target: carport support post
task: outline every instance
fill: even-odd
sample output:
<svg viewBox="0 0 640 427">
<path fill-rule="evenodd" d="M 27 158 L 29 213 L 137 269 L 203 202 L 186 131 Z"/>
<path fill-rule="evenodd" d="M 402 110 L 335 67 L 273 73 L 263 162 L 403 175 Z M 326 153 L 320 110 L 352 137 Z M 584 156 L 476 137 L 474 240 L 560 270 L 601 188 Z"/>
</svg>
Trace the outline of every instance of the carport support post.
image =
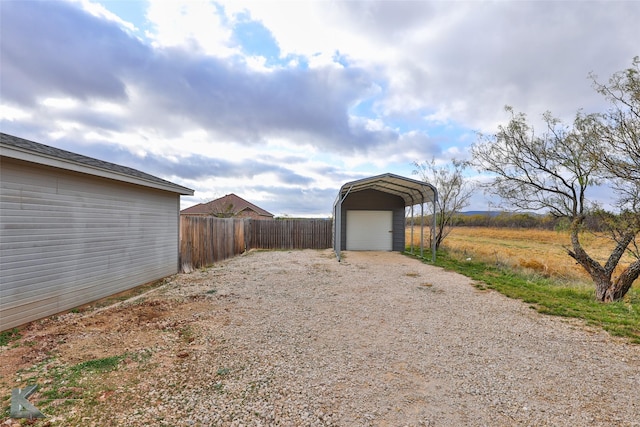
<svg viewBox="0 0 640 427">
<path fill-rule="evenodd" d="M 338 262 L 342 261 L 340 255 L 341 249 L 341 239 L 342 203 L 346 198 L 350 192 L 353 187 L 352 185 L 347 191 L 342 198 L 339 193 L 335 203 L 334 210 L 334 228 L 334 249 Z"/>
<path fill-rule="evenodd" d="M 340 262 L 340 258 L 341 230 L 341 202 L 339 197 L 334 207 L 334 249 L 338 262 Z"/>
<path fill-rule="evenodd" d="M 435 263 L 436 259 L 436 224 L 437 226 L 436 217 L 436 208 L 438 196 L 437 192 L 434 188 L 433 199 L 433 212 L 432 216 L 431 237 L 432 263 Z"/>
<path fill-rule="evenodd" d="M 414 205 L 412 205 L 410 210 L 411 220 L 410 244 L 410 253 L 413 254 L 414 252 L 414 225 L 415 221 L 414 216 Z"/>
<path fill-rule="evenodd" d="M 420 246 L 420 258 L 424 257 L 423 253 L 424 251 L 424 241 L 423 243 L 424 237 L 424 203 L 421 203 L 421 225 Z"/>
</svg>

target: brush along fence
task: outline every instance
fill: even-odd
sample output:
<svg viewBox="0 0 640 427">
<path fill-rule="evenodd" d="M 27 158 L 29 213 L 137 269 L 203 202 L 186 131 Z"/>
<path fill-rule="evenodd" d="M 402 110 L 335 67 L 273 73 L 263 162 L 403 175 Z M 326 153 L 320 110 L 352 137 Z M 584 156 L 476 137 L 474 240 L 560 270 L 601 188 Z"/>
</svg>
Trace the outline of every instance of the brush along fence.
<svg viewBox="0 0 640 427">
<path fill-rule="evenodd" d="M 306 219 L 260 220 L 224 218 L 219 218 L 208 216 L 190 216 L 182 215 L 180 219 L 180 260 L 181 270 L 185 272 L 232 257 L 250 249 L 324 249 L 332 247 L 332 219 Z"/>
</svg>

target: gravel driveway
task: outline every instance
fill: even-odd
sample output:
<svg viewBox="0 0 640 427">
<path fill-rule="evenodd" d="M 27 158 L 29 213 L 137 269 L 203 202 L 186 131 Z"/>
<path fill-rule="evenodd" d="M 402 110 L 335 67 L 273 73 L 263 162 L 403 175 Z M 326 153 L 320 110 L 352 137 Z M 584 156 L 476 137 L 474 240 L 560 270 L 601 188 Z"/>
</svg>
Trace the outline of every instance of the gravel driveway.
<svg viewBox="0 0 640 427">
<path fill-rule="evenodd" d="M 475 288 L 469 279 L 394 252 L 343 252 L 344 258 L 339 264 L 331 251 L 254 252 L 190 274 L 178 275 L 154 294 L 153 299 L 196 301 L 183 316 L 195 338 L 182 348 L 163 334 L 164 344 L 154 346 L 154 364 L 136 382 L 135 394 L 144 398 L 144 405 L 127 400 L 98 425 L 253 426 L 269 425 L 306 426 L 640 426 L 640 346 L 631 345 L 570 320 L 540 315 L 524 303 Z M 174 320 L 164 316 L 161 327 L 165 331 Z M 122 335 L 110 342 L 135 341 Z"/>
<path fill-rule="evenodd" d="M 436 268 L 397 253 L 375 252 L 347 252 L 339 264 L 331 251 L 254 252 L 226 262 L 223 267 L 199 273 L 202 278 L 175 288 L 175 293 L 201 294 L 214 285 L 218 302 L 223 300 L 230 319 L 225 326 L 207 331 L 209 339 L 225 343 L 214 355 L 203 348 L 187 370 L 190 378 L 206 378 L 205 384 L 176 398 L 188 403 L 180 418 L 184 424 L 267 425 L 410 426 L 509 426 L 513 425 L 594 426 L 640 426 L 640 346 L 629 345 L 574 322 L 538 314 L 522 302 L 509 299 L 493 291 L 478 291 L 468 278 Z"/>
</svg>

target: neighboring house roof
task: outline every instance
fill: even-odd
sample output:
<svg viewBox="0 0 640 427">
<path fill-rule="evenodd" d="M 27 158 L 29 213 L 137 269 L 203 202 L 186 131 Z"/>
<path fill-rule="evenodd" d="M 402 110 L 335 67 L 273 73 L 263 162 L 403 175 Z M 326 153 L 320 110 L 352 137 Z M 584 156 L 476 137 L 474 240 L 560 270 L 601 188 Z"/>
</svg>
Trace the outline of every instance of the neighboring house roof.
<svg viewBox="0 0 640 427">
<path fill-rule="evenodd" d="M 181 186 L 135 169 L 96 159 L 42 144 L 0 132 L 0 156 L 7 157 L 92 175 L 116 180 L 177 193 L 183 195 L 194 195 L 194 190 Z"/>
<path fill-rule="evenodd" d="M 180 212 L 183 215 L 211 215 L 217 213 L 229 213 L 234 216 L 246 210 L 251 210 L 260 216 L 273 217 L 273 214 L 251 203 L 232 193 L 220 198 L 211 201 L 207 203 L 201 203 L 185 209 Z"/>
</svg>

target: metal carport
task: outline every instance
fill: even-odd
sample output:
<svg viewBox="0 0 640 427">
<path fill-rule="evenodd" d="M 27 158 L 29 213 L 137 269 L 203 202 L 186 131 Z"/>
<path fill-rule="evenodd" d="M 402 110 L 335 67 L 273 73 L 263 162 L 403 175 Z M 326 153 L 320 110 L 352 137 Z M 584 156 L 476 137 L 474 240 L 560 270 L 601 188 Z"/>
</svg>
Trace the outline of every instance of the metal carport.
<svg viewBox="0 0 640 427">
<path fill-rule="evenodd" d="M 414 205 L 421 205 L 421 218 L 424 218 L 424 203 L 432 203 L 432 217 L 431 233 L 435 231 L 436 221 L 437 188 L 428 183 L 403 177 L 395 174 L 387 173 L 346 183 L 340 189 L 334 205 L 334 250 L 339 262 L 340 258 L 342 235 L 342 204 L 348 195 L 365 190 L 375 190 L 401 197 L 404 201 L 405 207 L 410 206 L 412 219 Z M 423 256 L 424 248 L 423 238 L 424 234 L 424 220 L 421 220 L 420 255 Z M 436 261 L 435 240 L 432 235 L 432 260 Z M 413 228 L 412 226 L 411 247 L 413 251 Z"/>
</svg>

